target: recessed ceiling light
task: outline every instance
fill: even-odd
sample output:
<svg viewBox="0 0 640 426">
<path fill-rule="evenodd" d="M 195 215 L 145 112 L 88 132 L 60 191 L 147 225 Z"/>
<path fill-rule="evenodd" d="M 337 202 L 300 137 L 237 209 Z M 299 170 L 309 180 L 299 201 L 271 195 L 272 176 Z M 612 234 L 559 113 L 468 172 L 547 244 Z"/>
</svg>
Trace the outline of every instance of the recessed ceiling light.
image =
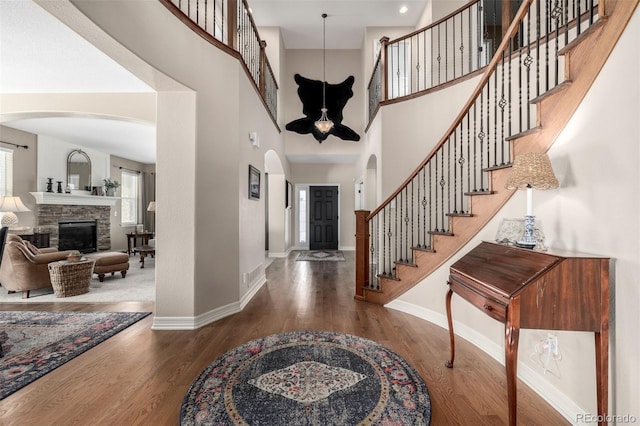
<svg viewBox="0 0 640 426">
<path fill-rule="evenodd" d="M 399 12 L 400 14 L 404 14 L 408 11 L 408 7 L 406 6 L 401 6 L 400 10 L 399 8 Z"/>
</svg>

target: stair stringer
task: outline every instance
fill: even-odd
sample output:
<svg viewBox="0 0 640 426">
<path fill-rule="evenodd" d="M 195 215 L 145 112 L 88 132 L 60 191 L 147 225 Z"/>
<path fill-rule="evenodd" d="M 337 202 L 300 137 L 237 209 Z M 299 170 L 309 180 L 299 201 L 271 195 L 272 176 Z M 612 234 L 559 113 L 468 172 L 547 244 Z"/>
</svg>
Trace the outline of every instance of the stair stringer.
<svg viewBox="0 0 640 426">
<path fill-rule="evenodd" d="M 597 77 L 627 25 L 640 0 L 607 0 L 605 21 L 582 34 L 577 40 L 561 52 L 565 57 L 565 79 L 568 83 L 536 99 L 539 128 L 534 132 L 529 132 L 512 139 L 512 156 L 526 152 L 547 152 L 571 119 Z M 495 216 L 516 191 L 504 189 L 510 169 L 497 169 L 489 172 L 493 194 L 472 196 L 471 203 L 472 217 L 450 217 L 452 236 L 433 235 L 431 245 L 433 252 L 413 250 L 415 267 L 396 263 L 396 279 L 380 277 L 380 290 L 364 289 L 364 300 L 372 303 L 387 304 L 415 286 L 435 271 L 460 250 Z"/>
</svg>

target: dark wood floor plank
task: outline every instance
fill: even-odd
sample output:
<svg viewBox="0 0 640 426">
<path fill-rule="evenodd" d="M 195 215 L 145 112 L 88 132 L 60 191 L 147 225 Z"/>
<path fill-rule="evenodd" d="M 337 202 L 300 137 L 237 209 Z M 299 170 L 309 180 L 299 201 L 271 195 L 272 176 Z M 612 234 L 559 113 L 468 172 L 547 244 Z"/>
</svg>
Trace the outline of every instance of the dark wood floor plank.
<svg viewBox="0 0 640 426">
<path fill-rule="evenodd" d="M 205 367 L 227 351 L 249 340 L 271 334 L 304 329 L 337 331 L 361 336 L 385 345 L 406 359 L 421 375 L 427 384 L 432 402 L 432 425 L 499 425 L 507 423 L 506 384 L 504 368 L 489 356 L 462 339 L 456 341 L 456 368 L 450 369 L 443 366 L 449 355 L 448 332 L 440 327 L 401 312 L 353 300 L 354 258 L 353 252 L 346 252 L 346 262 L 296 262 L 294 252 L 286 259 L 276 259 L 267 270 L 267 283 L 241 312 L 194 331 L 151 331 L 152 316 L 146 318 L 1 401 L 0 406 L 0 425 L 177 425 L 183 396 L 192 382 Z M 523 384 L 519 382 L 519 425 L 561 425 L 570 424 L 540 397 Z M 2 304 L 0 310 L 89 311 L 153 311 L 154 304 L 136 302 L 91 304 L 66 302 Z"/>
</svg>

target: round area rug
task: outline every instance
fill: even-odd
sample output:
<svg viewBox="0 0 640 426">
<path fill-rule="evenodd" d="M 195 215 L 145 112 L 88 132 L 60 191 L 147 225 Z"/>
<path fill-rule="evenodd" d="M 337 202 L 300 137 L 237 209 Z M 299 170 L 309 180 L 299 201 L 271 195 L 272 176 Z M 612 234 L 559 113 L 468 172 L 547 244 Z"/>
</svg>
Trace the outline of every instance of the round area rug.
<svg viewBox="0 0 640 426">
<path fill-rule="evenodd" d="M 430 400 L 426 385 L 413 367 L 397 354 L 376 342 L 352 335 L 319 331 L 300 331 L 269 336 L 251 341 L 228 352 L 208 366 L 193 383 L 184 398 L 180 415 L 181 425 L 366 425 L 370 424 L 391 425 L 428 425 L 430 421 Z"/>
</svg>

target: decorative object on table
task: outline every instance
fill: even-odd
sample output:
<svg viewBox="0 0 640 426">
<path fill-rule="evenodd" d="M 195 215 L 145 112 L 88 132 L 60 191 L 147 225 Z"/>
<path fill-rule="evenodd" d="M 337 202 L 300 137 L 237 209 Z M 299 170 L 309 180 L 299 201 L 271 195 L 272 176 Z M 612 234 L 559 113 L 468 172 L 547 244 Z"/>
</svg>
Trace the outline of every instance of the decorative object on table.
<svg viewBox="0 0 640 426">
<path fill-rule="evenodd" d="M 92 195 L 98 196 L 102 196 L 104 195 L 103 188 L 104 187 L 98 186 L 93 186 L 92 189 Z"/>
<path fill-rule="evenodd" d="M 70 194 L 71 192 L 71 188 L 69 184 L 67 184 L 65 188 L 65 191 L 64 191 L 66 194 Z"/>
<path fill-rule="evenodd" d="M 81 252 L 77 250 L 72 250 L 67 256 L 67 261 L 72 262 L 76 262 L 81 260 L 82 258 L 82 254 Z"/>
<path fill-rule="evenodd" d="M 106 196 L 115 196 L 116 188 L 120 187 L 120 183 L 116 180 L 112 180 L 109 178 L 105 178 L 107 179 L 103 179 Z"/>
<path fill-rule="evenodd" d="M 0 311 L 0 341 L 5 355 L 0 364 L 0 375 L 2 382 L 0 389 L 0 400 L 11 394 L 144 318 L 151 312 L 56 312 L 26 311 Z"/>
<path fill-rule="evenodd" d="M 53 178 L 47 178 L 47 187 L 46 192 L 51 193 L 53 193 Z"/>
<path fill-rule="evenodd" d="M 524 228 L 525 220 L 522 218 L 508 219 L 504 218 L 500 224 L 496 236 L 496 242 L 502 244 L 515 246 L 518 240 L 522 240 L 524 233 Z M 534 234 L 536 241 L 536 245 L 533 250 L 546 251 L 546 248 L 544 244 L 544 234 L 539 221 L 535 223 Z"/>
<path fill-rule="evenodd" d="M 62 185 L 62 181 L 56 181 L 57 183 L 57 193 L 63 193 Z"/>
<path fill-rule="evenodd" d="M 303 113 L 306 117 L 294 120 L 286 124 L 286 129 L 301 134 L 311 133 L 320 144 L 331 134 L 344 140 L 358 141 L 360 137 L 356 132 L 341 123 L 343 118 L 343 110 L 348 101 L 353 95 L 352 87 L 355 80 L 351 75 L 341 83 L 336 85 L 328 84 L 326 80 L 326 23 L 327 13 L 322 13 L 323 22 L 323 81 L 307 79 L 299 74 L 295 74 L 294 79 L 298 85 L 298 95 L 303 104 Z"/>
<path fill-rule="evenodd" d="M 535 230 L 535 217 L 533 214 L 533 189 L 537 189 L 544 190 L 553 188 L 557 188 L 559 184 L 555 176 L 549 159 L 546 153 L 525 153 L 516 156 L 512 168 L 511 173 L 505 185 L 507 189 L 527 189 L 527 207 L 524 225 L 524 234 L 522 238 L 516 242 L 516 246 L 533 249 L 536 245 Z"/>
<path fill-rule="evenodd" d="M 296 259 L 298 261 L 345 261 L 344 255 L 342 251 L 336 250 L 315 250 L 313 251 L 304 251 L 299 254 Z"/>
<path fill-rule="evenodd" d="M 156 201 L 150 201 L 148 205 L 147 210 L 149 212 L 155 212 L 156 210 Z"/>
<path fill-rule="evenodd" d="M 297 331 L 263 337 L 246 343 L 226 353 L 209 365 L 193 382 L 184 398 L 180 412 L 180 424 L 184 426 L 198 424 L 391 424 L 429 425 L 431 412 L 429 393 L 423 380 L 409 363 L 393 351 L 373 341 L 352 335 L 322 331 Z"/>
<path fill-rule="evenodd" d="M 251 165 L 249 165 L 248 188 L 248 193 L 249 199 L 258 200 L 260 199 L 260 181 L 261 173 L 258 169 Z"/>
<path fill-rule="evenodd" d="M 0 199 L 0 212 L 3 212 L 4 214 L 1 221 L 1 226 L 5 226 L 10 228 L 14 228 L 18 226 L 19 221 L 17 216 L 16 216 L 15 212 L 25 212 L 30 211 L 22 202 L 19 196 L 6 196 L 1 198 Z"/>
</svg>

